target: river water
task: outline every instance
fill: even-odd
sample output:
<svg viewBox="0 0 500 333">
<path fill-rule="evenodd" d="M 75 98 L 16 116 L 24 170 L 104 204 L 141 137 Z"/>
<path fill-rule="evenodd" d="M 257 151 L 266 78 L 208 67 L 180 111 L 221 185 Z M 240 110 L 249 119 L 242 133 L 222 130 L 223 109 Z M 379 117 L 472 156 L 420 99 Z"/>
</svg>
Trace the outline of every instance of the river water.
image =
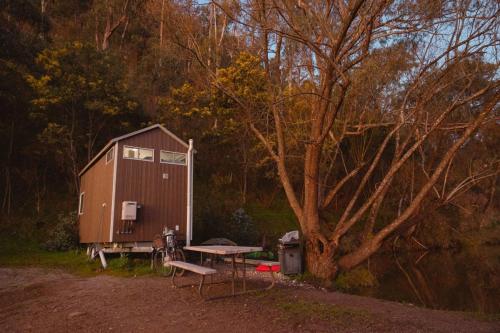
<svg viewBox="0 0 500 333">
<path fill-rule="evenodd" d="M 370 271 L 376 276 L 377 286 L 351 291 L 353 293 L 378 298 L 403 302 L 435 309 L 467 311 L 486 313 L 500 313 L 500 246 L 484 246 L 465 251 L 439 251 L 413 252 L 406 254 L 385 254 L 376 256 L 368 263 Z"/>
</svg>

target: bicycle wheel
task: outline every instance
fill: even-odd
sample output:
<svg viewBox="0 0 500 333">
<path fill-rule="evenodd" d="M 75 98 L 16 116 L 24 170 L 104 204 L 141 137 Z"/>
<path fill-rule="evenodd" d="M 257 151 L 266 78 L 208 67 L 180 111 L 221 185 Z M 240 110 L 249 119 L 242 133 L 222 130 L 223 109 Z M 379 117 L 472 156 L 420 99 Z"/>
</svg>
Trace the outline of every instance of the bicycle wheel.
<svg viewBox="0 0 500 333">
<path fill-rule="evenodd" d="M 185 259 L 185 255 L 182 249 L 175 249 L 174 254 L 174 259 L 172 260 L 181 261 L 186 261 Z M 180 276 L 184 275 L 185 271 L 184 269 L 177 268 L 176 271 L 176 276 Z"/>
<path fill-rule="evenodd" d="M 172 273 L 173 269 L 166 261 L 165 259 L 167 254 L 163 251 L 155 251 L 155 253 L 153 253 L 152 264 L 153 271 L 157 273 L 162 276 L 168 276 Z"/>
</svg>

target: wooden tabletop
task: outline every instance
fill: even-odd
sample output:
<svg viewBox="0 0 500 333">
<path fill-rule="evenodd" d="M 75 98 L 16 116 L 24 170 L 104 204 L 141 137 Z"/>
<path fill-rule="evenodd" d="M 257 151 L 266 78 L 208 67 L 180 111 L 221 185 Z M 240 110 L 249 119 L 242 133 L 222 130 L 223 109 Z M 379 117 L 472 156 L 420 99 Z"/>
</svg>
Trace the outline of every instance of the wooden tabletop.
<svg viewBox="0 0 500 333">
<path fill-rule="evenodd" d="M 238 246 L 233 246 L 211 245 L 202 245 L 198 246 L 187 246 L 183 248 L 186 250 L 200 252 L 222 255 L 241 254 L 246 253 L 259 252 L 263 250 L 263 247 Z"/>
</svg>

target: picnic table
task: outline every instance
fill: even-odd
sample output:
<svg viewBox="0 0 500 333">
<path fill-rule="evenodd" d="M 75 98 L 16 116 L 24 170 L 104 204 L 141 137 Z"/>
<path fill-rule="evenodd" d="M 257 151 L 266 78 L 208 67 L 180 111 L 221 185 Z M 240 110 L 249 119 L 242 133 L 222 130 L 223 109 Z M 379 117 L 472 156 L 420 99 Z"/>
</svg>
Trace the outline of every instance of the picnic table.
<svg viewBox="0 0 500 333">
<path fill-rule="evenodd" d="M 203 253 L 210 254 L 211 258 L 210 264 L 213 269 L 214 257 L 217 255 L 223 256 L 227 256 L 231 257 L 232 271 L 231 278 L 232 286 L 232 293 L 233 297 L 236 294 L 235 289 L 235 281 L 237 273 L 236 259 L 238 255 L 242 255 L 241 262 L 243 266 L 243 274 L 242 278 L 243 284 L 243 292 L 246 292 L 246 267 L 245 258 L 244 254 L 255 252 L 259 252 L 263 250 L 263 247 L 241 246 L 234 246 L 212 245 L 202 245 L 198 246 L 188 246 L 184 247 L 184 250 L 197 252 L 201 252 L 201 260 L 203 265 Z"/>
</svg>

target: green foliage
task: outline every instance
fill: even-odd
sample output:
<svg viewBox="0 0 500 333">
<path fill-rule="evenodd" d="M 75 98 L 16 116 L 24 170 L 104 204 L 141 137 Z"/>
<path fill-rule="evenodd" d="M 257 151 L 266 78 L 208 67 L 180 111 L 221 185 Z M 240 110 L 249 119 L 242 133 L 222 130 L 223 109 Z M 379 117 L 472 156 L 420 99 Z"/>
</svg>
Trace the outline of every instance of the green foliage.
<svg viewBox="0 0 500 333">
<path fill-rule="evenodd" d="M 328 320 L 339 323 L 347 323 L 351 320 L 369 320 L 371 316 L 367 311 L 330 304 L 300 300 L 291 300 L 287 300 L 279 303 L 276 305 L 289 316 L 296 319 L 301 318 L 303 319 Z"/>
<path fill-rule="evenodd" d="M 242 52 L 236 57 L 231 65 L 225 68 L 218 69 L 217 74 L 216 84 L 226 88 L 232 94 L 229 96 L 220 94 L 219 98 L 226 99 L 228 105 L 241 108 L 243 106 L 237 102 L 241 100 L 246 105 L 250 105 L 255 108 L 261 107 L 265 107 L 269 97 L 267 93 L 267 81 L 263 67 L 262 69 L 261 60 L 257 56 L 246 52 Z"/>
<path fill-rule="evenodd" d="M 233 212 L 228 226 L 229 228 L 228 233 L 230 239 L 234 241 L 238 244 L 247 245 L 255 244 L 258 240 L 258 234 L 253 221 L 251 217 L 247 214 L 243 208 L 238 208 Z"/>
<path fill-rule="evenodd" d="M 126 254 L 125 254 L 120 256 L 109 261 L 108 267 L 112 269 L 113 270 L 130 270 L 132 261 L 130 260 L 128 255 Z"/>
<path fill-rule="evenodd" d="M 163 98 L 159 101 L 160 106 L 165 108 L 170 112 L 184 117 L 191 118 L 197 117 L 198 118 L 205 118 L 212 115 L 209 105 L 210 101 L 206 91 L 196 89 L 192 84 L 184 83 L 183 85 L 177 88 L 172 88 L 170 92 L 170 96 Z"/>
<path fill-rule="evenodd" d="M 67 214 L 59 213 L 56 223 L 48 234 L 48 239 L 43 245 L 44 248 L 50 251 L 66 251 L 77 248 L 79 243 L 78 228 L 78 222 L 76 210 Z"/>
<path fill-rule="evenodd" d="M 63 269 L 73 273 L 84 275 L 90 275 L 99 269 L 99 262 L 89 262 L 84 252 L 79 249 L 67 251 L 48 251 L 39 245 L 35 238 L 3 237 L 0 240 L 0 266 L 19 267 L 41 267 Z"/>
<path fill-rule="evenodd" d="M 30 117 L 41 128 L 37 138 L 43 145 L 37 150 L 40 155 L 52 154 L 57 166 L 66 175 L 69 186 L 77 188 L 77 172 L 93 155 L 95 151 L 99 148 L 116 133 L 133 129 L 130 123 L 141 119 L 139 105 L 131 96 L 119 59 L 109 54 L 98 52 L 93 46 L 79 42 L 72 42 L 63 47 L 48 48 L 39 53 L 36 58 L 37 71 L 26 76 L 26 80 L 34 91 L 35 95 L 31 102 L 33 107 Z"/>
<path fill-rule="evenodd" d="M 245 206 L 248 213 L 251 216 L 260 235 L 266 235 L 271 246 L 277 245 L 277 240 L 286 232 L 297 229 L 297 221 L 293 212 L 284 199 L 280 199 L 275 201 L 269 208 L 256 200 L 250 202 Z"/>
<path fill-rule="evenodd" d="M 366 268 L 361 266 L 347 272 L 341 272 L 337 277 L 335 281 L 335 285 L 338 289 L 347 291 L 352 290 L 357 290 L 363 288 L 373 287 L 378 283 L 375 276 Z"/>
<path fill-rule="evenodd" d="M 197 241 L 201 242 L 213 237 L 226 237 L 240 244 L 260 244 L 264 236 L 271 251 L 275 250 L 278 238 L 288 231 L 297 229 L 297 225 L 295 215 L 283 198 L 276 199 L 270 206 L 266 206 L 256 199 L 249 200 L 242 208 L 236 193 L 229 190 L 230 186 L 226 185 L 219 189 L 214 187 L 206 188 L 200 185 L 195 190 L 194 210 L 195 236 Z"/>
<path fill-rule="evenodd" d="M 118 256 L 107 256 L 108 267 L 103 271 L 107 274 L 117 276 L 128 276 L 151 275 L 155 273 L 151 269 L 151 265 L 150 260 L 147 256 L 143 255 L 139 257 L 127 254 L 122 254 Z"/>
<path fill-rule="evenodd" d="M 137 103 L 126 96 L 128 88 L 119 67 L 121 65 L 111 56 L 97 52 L 93 46 L 79 42 L 75 42 L 61 48 L 46 49 L 37 55 L 36 62 L 42 72 L 38 75 L 28 75 L 27 80 L 31 85 L 38 95 L 32 102 L 43 110 L 58 108 L 75 108 L 82 112 L 92 111 L 102 115 L 115 116 L 121 113 L 133 111 L 137 108 Z"/>
<path fill-rule="evenodd" d="M 201 89 L 190 83 L 185 83 L 176 88 L 171 88 L 169 95 L 160 99 L 159 104 L 161 111 L 160 120 L 166 120 L 178 116 L 190 120 L 195 128 L 202 130 L 203 135 L 235 135 L 246 126 L 244 119 L 249 116 L 250 110 L 242 110 L 242 101 L 246 105 L 250 104 L 253 108 L 263 110 L 266 106 L 267 98 L 265 74 L 257 57 L 248 53 L 242 52 L 229 67 L 218 69 L 216 82 L 212 83 L 216 86 L 227 86 L 232 93 L 228 95 L 210 86 Z M 211 123 L 217 118 L 217 126 L 206 126 Z"/>
</svg>

